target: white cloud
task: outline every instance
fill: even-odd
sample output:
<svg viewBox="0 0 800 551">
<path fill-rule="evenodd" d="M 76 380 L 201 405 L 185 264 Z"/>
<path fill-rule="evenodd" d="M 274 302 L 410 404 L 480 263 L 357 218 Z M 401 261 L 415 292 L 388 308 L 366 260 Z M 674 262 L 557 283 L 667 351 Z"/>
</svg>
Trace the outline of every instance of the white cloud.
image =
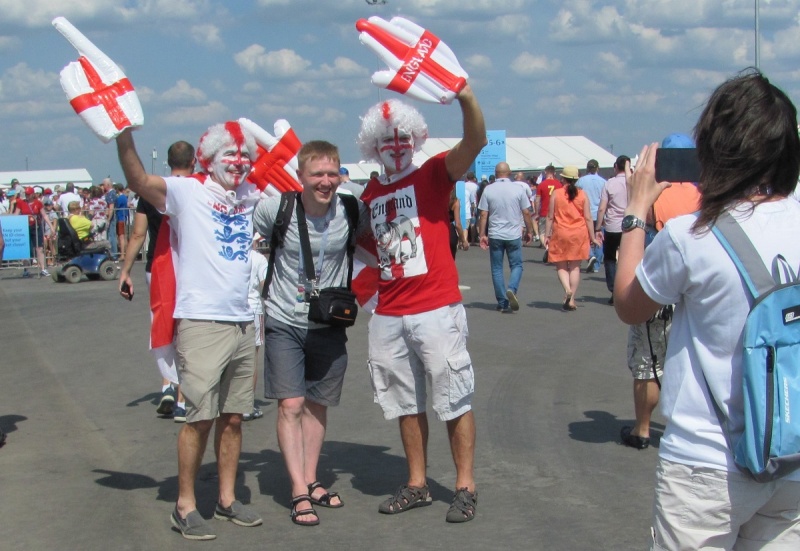
<svg viewBox="0 0 800 551">
<path fill-rule="evenodd" d="M 591 43 L 613 41 L 618 40 L 625 32 L 627 26 L 624 19 L 615 6 L 597 6 L 595 2 L 590 0 L 568 0 L 550 23 L 550 34 L 548 38 L 558 42 Z"/>
<path fill-rule="evenodd" d="M 287 49 L 267 52 L 263 46 L 254 44 L 234 55 L 234 59 L 238 65 L 251 74 L 263 74 L 268 76 L 281 78 L 301 75 L 312 63 L 299 55 L 293 50 Z"/>
<path fill-rule="evenodd" d="M 613 52 L 608 52 L 604 51 L 597 54 L 598 61 L 598 65 L 601 71 L 616 78 L 620 78 L 624 76 L 627 70 L 628 66 L 627 62 L 622 59 L 619 55 Z"/>
<path fill-rule="evenodd" d="M 579 98 L 573 94 L 563 94 L 559 95 L 545 96 L 539 98 L 535 103 L 536 109 L 551 112 L 555 112 L 561 114 L 567 114 L 571 113 L 575 105 L 579 103 Z"/>
<path fill-rule="evenodd" d="M 334 77 L 338 78 L 360 76 L 364 76 L 369 74 L 368 70 L 349 58 L 343 57 L 337 57 L 334 61 L 333 67 L 324 63 L 316 73 L 325 77 Z"/>
<path fill-rule="evenodd" d="M 518 39 L 527 40 L 532 27 L 531 19 L 527 15 L 514 13 L 505 15 L 498 16 L 488 24 L 488 29 L 491 35 L 499 34 L 513 36 Z"/>
<path fill-rule="evenodd" d="M 190 33 L 194 41 L 202 45 L 213 48 L 222 48 L 224 45 L 223 41 L 220 35 L 220 30 L 218 26 L 211 24 L 200 24 L 194 25 L 190 28 Z"/>
<path fill-rule="evenodd" d="M 138 95 L 140 102 L 144 105 L 158 100 L 158 95 L 152 88 L 140 85 L 136 86 L 137 97 Z"/>
<path fill-rule="evenodd" d="M 323 111 L 318 121 L 319 122 L 327 124 L 332 124 L 339 123 L 347 118 L 347 114 L 340 110 L 332 108 L 327 108 L 323 110 Z"/>
<path fill-rule="evenodd" d="M 161 94 L 160 99 L 166 103 L 172 104 L 185 103 L 201 103 L 206 101 L 207 96 L 203 91 L 193 87 L 185 80 L 179 79 L 173 87 Z"/>
<path fill-rule="evenodd" d="M 6 100 L 20 99 L 25 100 L 46 96 L 54 97 L 56 92 L 67 101 L 59 84 L 58 74 L 40 69 L 33 69 L 25 63 L 21 62 L 6 70 L 0 79 L 2 86 L 2 98 Z"/>
<path fill-rule="evenodd" d="M 14 47 L 19 45 L 19 41 L 16 37 L 8 36 L 0 36 L 0 51 L 10 50 Z"/>
<path fill-rule="evenodd" d="M 532 77 L 537 77 L 554 73 L 558 71 L 561 65 L 560 61 L 556 59 L 550 59 L 543 55 L 535 55 L 528 52 L 523 52 L 516 57 L 512 62 L 510 67 L 514 73 L 523 78 Z"/>
<path fill-rule="evenodd" d="M 169 125 L 184 125 L 187 121 L 191 121 L 197 125 L 210 125 L 227 119 L 229 114 L 229 110 L 225 105 L 218 101 L 212 101 L 205 105 L 199 106 L 183 107 L 171 110 L 159 116 L 159 121 L 164 122 Z"/>
<path fill-rule="evenodd" d="M 463 13 L 480 13 L 493 14 L 511 11 L 518 11 L 524 7 L 527 2 L 524 0 L 470 0 L 468 3 L 461 0 L 405 0 L 405 10 L 411 13 L 419 13 L 430 16 L 439 16 L 443 14 L 448 14 L 452 12 Z"/>
<path fill-rule="evenodd" d="M 483 54 L 475 54 L 465 58 L 465 64 L 467 69 L 473 71 L 478 71 L 483 72 L 491 70 L 493 63 L 491 57 Z"/>
<path fill-rule="evenodd" d="M 32 27 L 48 26 L 55 16 L 64 16 L 74 23 L 84 21 L 109 17 L 120 18 L 127 21 L 145 18 L 149 20 L 156 16 L 160 19 L 168 19 L 195 20 L 202 17 L 210 11 L 211 0 L 137 0 L 133 2 L 120 2 L 120 0 L 59 0 L 55 3 L 51 0 L 0 0 L 0 10 L 5 22 Z"/>
</svg>

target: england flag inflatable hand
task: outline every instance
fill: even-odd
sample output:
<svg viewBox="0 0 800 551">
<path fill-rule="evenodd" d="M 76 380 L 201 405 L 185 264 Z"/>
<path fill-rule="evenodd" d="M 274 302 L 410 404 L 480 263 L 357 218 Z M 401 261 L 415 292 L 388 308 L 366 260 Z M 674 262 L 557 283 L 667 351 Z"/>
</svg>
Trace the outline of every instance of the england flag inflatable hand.
<svg viewBox="0 0 800 551">
<path fill-rule="evenodd" d="M 132 85 L 118 66 L 65 18 L 57 17 L 52 22 L 53 26 L 75 47 L 79 54 L 78 61 L 69 63 L 60 73 L 60 82 L 74 110 L 103 142 L 107 142 L 119 135 L 125 128 L 142 126 L 143 122 L 143 112 L 137 95 Z"/>
<path fill-rule="evenodd" d="M 268 195 L 277 195 L 286 191 L 302 191 L 296 172 L 298 168 L 297 154 L 302 145 L 288 122 L 284 119 L 277 120 L 274 125 L 275 136 L 270 134 L 256 123 L 246 118 L 240 118 L 239 123 L 254 136 L 258 146 L 258 158 L 254 161 L 248 180 L 255 184 L 260 190 Z"/>
<path fill-rule="evenodd" d="M 360 41 L 373 50 L 390 69 L 374 73 L 372 77 L 373 84 L 424 101 L 449 105 L 466 84 L 468 76 L 449 47 L 432 33 L 410 21 L 400 17 L 394 17 L 388 22 L 374 15 L 367 20 L 361 19 L 356 24 Z"/>
</svg>

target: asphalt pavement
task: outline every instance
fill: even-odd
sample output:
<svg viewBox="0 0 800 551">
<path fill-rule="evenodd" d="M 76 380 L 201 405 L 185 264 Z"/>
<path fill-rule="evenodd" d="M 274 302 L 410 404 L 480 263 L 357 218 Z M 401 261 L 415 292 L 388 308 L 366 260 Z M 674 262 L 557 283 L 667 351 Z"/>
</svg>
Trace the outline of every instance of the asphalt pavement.
<svg viewBox="0 0 800 551">
<path fill-rule="evenodd" d="M 147 347 L 149 316 L 143 262 L 133 270 L 135 297 L 130 303 L 119 297 L 116 281 L 86 281 L 76 284 L 21 278 L 21 269 L 0 269 L 0 426 L 9 436 L 0 453 L 0 550 L 286 549 L 433 549 L 630 550 L 647 548 L 660 420 L 656 415 L 651 448 L 639 451 L 619 445 L 619 429 L 633 420 L 632 383 L 626 364 L 626 329 L 609 305 L 603 273 L 583 275 L 575 312 L 561 311 L 562 292 L 553 267 L 541 263 L 542 249 L 526 247 L 519 313 L 496 313 L 487 252 L 474 247 L 457 257 L 470 330 L 469 347 L 476 375 L 475 413 L 477 425 L 476 474 L 479 496 L 476 520 L 455 526 L 444 521 L 456 480 L 444 424 L 431 417 L 428 472 L 434 505 L 397 515 L 379 515 L 377 505 L 407 479 L 406 467 L 396 421 L 385 421 L 373 399 L 367 369 L 367 314 L 361 313 L 355 326 L 348 330 L 349 365 L 340 406 L 331 410 L 318 476 L 325 486 L 340 493 L 347 506 L 337 510 L 318 508 L 321 524 L 314 528 L 294 526 L 289 519 L 290 488 L 275 436 L 276 402 L 264 399 L 260 382 L 256 395 L 265 417 L 245 424 L 236 496 L 264 516 L 263 526 L 247 529 L 211 519 L 219 538 L 209 542 L 188 542 L 170 527 L 169 517 L 177 496 L 176 436 L 181 425 L 155 415 L 161 380 Z M 216 497 L 215 458 L 209 444 L 196 486 L 201 514 L 210 519 Z"/>
</svg>

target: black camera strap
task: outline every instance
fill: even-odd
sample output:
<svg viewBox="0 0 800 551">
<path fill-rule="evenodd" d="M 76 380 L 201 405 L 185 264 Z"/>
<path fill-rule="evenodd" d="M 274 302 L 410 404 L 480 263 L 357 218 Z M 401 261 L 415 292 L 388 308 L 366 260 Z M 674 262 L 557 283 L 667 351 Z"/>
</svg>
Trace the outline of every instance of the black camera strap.
<svg viewBox="0 0 800 551">
<path fill-rule="evenodd" d="M 293 209 L 297 214 L 297 218 L 301 249 L 304 264 L 303 268 L 305 272 L 315 278 L 316 276 L 311 253 L 307 222 L 300 194 L 296 192 L 286 192 L 282 195 L 271 237 L 270 248 L 269 266 L 262 291 L 262 296 L 266 301 L 274 271 L 277 249 L 283 246 L 284 237 L 290 223 Z M 358 225 L 359 211 L 358 202 L 355 197 L 346 195 L 337 195 L 336 200 L 340 202 L 346 213 L 348 225 L 348 237 L 347 248 L 348 264 L 347 289 L 351 288 L 353 269 L 353 260 L 355 249 L 355 232 Z"/>
<path fill-rule="evenodd" d="M 312 293 L 318 292 L 317 278 L 311 251 L 310 242 L 306 217 L 304 207 L 301 200 L 296 202 L 297 221 L 302 255 L 303 259 L 303 269 L 308 280 L 312 282 Z"/>
</svg>

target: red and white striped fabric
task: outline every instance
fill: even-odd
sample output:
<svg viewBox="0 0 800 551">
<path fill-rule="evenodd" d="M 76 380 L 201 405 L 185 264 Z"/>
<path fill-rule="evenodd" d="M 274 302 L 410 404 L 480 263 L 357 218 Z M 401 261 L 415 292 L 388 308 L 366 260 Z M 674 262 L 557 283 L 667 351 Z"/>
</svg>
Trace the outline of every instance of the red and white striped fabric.
<svg viewBox="0 0 800 551">
<path fill-rule="evenodd" d="M 103 142 L 107 142 L 119 135 L 125 128 L 142 126 L 143 122 L 143 112 L 137 95 L 132 85 L 120 68 L 65 18 L 57 17 L 52 22 L 53 26 L 75 47 L 80 56 L 76 62 L 69 63 L 60 73 L 60 82 L 74 110 L 89 127 Z"/>
<path fill-rule="evenodd" d="M 377 16 L 359 20 L 356 24 L 360 41 L 373 50 L 390 69 L 376 72 L 372 76 L 372 84 L 427 102 L 450 104 L 466 84 L 467 74 L 450 48 L 434 34 L 410 21 L 401 17 L 394 17 L 388 22 Z"/>
<path fill-rule="evenodd" d="M 239 123 L 254 136 L 258 145 L 258 158 L 254 160 L 248 180 L 254 184 L 264 193 L 269 196 L 279 195 L 286 191 L 302 191 L 302 186 L 299 181 L 296 173 L 298 169 L 297 156 L 302 144 L 286 119 L 279 119 L 274 124 L 275 137 L 270 134 L 256 123 L 246 118 L 240 118 Z"/>
</svg>

